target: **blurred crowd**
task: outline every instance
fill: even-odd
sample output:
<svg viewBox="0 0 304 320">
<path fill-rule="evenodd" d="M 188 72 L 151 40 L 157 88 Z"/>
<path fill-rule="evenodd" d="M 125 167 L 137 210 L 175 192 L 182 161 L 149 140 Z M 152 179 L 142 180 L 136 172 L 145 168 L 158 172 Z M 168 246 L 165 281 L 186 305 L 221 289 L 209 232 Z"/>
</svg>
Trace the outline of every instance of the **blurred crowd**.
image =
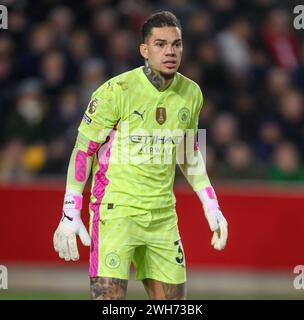
<svg viewBox="0 0 304 320">
<path fill-rule="evenodd" d="M 49 174 L 53 176 L 66 174 L 69 158 L 77 133 L 77 128 L 93 91 L 110 77 L 144 64 L 138 52 L 141 25 L 151 13 L 161 10 L 172 10 L 182 22 L 183 30 L 184 54 L 180 72 L 200 84 L 205 100 L 200 119 L 200 128 L 207 128 L 207 165 L 211 179 L 260 179 L 272 181 L 303 181 L 304 121 L 304 44 L 301 34 L 294 31 L 292 10 L 281 5 L 286 1 L 272 0 L 207 0 L 201 1 L 171 0 L 154 1 L 142 0 L 124 0 L 118 1 L 104 0 L 68 1 L 46 0 L 37 1 L 21 0 L 0 1 L 8 7 L 8 30 L 0 30 L 0 181 L 25 180 Z"/>
</svg>

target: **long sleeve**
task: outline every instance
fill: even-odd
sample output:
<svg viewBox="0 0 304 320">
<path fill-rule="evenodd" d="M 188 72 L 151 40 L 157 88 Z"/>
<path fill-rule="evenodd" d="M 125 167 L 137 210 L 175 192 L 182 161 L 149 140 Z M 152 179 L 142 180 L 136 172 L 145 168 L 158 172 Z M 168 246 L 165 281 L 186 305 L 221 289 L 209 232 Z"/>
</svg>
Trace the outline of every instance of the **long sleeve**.
<svg viewBox="0 0 304 320">
<path fill-rule="evenodd" d="M 184 161 L 186 162 L 182 164 L 178 164 L 183 174 L 195 192 L 196 192 L 207 187 L 211 185 L 208 175 L 206 170 L 204 161 L 200 151 L 198 150 L 193 152 L 193 156 L 189 162 L 189 159 Z"/>
<path fill-rule="evenodd" d="M 178 151 L 180 160 L 181 159 L 183 160 L 178 163 L 183 174 L 195 192 L 207 187 L 211 185 L 207 173 L 203 157 L 198 147 L 198 125 L 200 112 L 202 108 L 203 104 L 203 96 L 199 88 L 197 93 L 196 100 L 196 107 L 192 115 L 185 139 L 184 144 L 180 146 Z"/>
<path fill-rule="evenodd" d="M 68 168 L 66 188 L 66 192 L 73 192 L 82 193 L 90 173 L 94 155 L 98 150 L 101 145 L 105 142 L 111 131 L 117 123 L 120 117 L 116 102 L 114 98 L 113 87 L 106 83 L 93 93 L 89 104 L 85 112 L 78 130 L 79 131 L 73 152 L 72 152 Z"/>
<path fill-rule="evenodd" d="M 66 193 L 75 193 L 82 194 L 86 183 L 90 174 L 94 154 L 95 154 L 99 148 L 100 144 L 96 142 L 88 140 L 83 134 L 79 133 L 73 150 L 70 159 L 67 175 L 66 189 Z"/>
</svg>

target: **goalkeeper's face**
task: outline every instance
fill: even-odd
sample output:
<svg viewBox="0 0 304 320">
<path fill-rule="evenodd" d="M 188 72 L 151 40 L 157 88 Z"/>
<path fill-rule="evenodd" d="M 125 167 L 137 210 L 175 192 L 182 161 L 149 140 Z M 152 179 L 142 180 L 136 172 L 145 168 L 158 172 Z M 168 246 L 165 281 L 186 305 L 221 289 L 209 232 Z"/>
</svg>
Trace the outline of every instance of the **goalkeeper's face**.
<svg viewBox="0 0 304 320">
<path fill-rule="evenodd" d="M 147 38 L 145 42 L 140 47 L 140 51 L 143 57 L 148 60 L 150 66 L 154 71 L 158 72 L 166 78 L 173 78 L 180 65 L 182 54 L 183 49 L 182 45 L 181 30 L 176 27 L 153 27 L 150 34 Z"/>
</svg>

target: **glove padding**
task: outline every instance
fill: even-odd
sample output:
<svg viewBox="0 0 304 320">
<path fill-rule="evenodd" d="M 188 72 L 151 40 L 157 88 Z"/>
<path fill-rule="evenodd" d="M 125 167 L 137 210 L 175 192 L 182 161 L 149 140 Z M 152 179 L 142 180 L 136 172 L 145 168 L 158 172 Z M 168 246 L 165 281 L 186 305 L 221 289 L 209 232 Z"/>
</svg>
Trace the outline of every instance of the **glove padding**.
<svg viewBox="0 0 304 320">
<path fill-rule="evenodd" d="M 220 209 L 213 210 L 209 210 L 206 208 L 204 208 L 205 214 L 205 216 L 208 222 L 210 228 L 213 233 L 213 235 L 211 241 L 211 245 L 217 250 L 221 250 L 225 248 L 228 236 L 228 224 Z"/>
<path fill-rule="evenodd" d="M 84 246 L 90 246 L 91 240 L 89 235 L 81 219 L 80 214 L 80 210 L 76 209 L 63 209 L 63 213 L 61 221 L 59 225 L 54 234 L 53 240 L 55 251 L 59 253 L 59 257 L 64 259 L 67 261 L 71 260 L 76 261 L 79 259 L 79 254 L 77 246 L 76 234 L 77 236 L 78 234 Z"/>
<path fill-rule="evenodd" d="M 211 245 L 217 250 L 221 250 L 225 248 L 228 236 L 228 224 L 219 207 L 219 205 L 213 188 L 211 186 L 196 192 L 201 201 L 204 209 L 206 219 L 207 219 L 210 228 L 213 234 L 211 241 Z"/>
</svg>

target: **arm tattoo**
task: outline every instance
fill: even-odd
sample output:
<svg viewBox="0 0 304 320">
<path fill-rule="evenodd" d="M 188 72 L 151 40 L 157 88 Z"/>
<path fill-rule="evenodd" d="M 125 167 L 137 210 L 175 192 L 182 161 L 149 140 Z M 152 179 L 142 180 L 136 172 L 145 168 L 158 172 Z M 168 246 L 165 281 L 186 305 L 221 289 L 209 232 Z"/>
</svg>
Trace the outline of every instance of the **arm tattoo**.
<svg viewBox="0 0 304 320">
<path fill-rule="evenodd" d="M 172 284 L 162 283 L 162 287 L 164 292 L 165 298 L 168 300 L 186 300 L 186 287 L 185 283 L 179 284 Z"/>
<path fill-rule="evenodd" d="M 112 278 L 96 277 L 90 279 L 91 298 L 94 300 L 121 300 L 125 299 L 126 295 L 128 280 L 127 280 Z"/>
</svg>

